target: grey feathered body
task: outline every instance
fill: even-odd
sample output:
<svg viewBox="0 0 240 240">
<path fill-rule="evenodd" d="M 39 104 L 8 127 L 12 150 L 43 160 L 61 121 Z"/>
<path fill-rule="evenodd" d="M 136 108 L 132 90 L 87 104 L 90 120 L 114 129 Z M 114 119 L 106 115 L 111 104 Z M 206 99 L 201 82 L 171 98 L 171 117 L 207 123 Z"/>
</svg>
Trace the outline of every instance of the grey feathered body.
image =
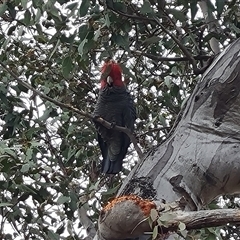
<svg viewBox="0 0 240 240">
<path fill-rule="evenodd" d="M 134 106 L 132 97 L 125 87 L 106 87 L 100 90 L 98 99 L 93 115 L 95 117 L 101 117 L 105 120 L 116 125 L 126 127 L 133 131 L 134 127 L 134 123 L 136 118 L 136 111 Z M 128 136 L 124 133 L 117 131 L 113 129 L 108 129 L 104 127 L 99 123 L 95 122 L 96 127 L 98 132 L 98 140 L 102 154 L 103 158 L 102 167 L 102 172 L 109 174 L 115 174 L 121 171 L 122 167 L 122 163 L 125 156 L 128 148 L 130 144 L 130 140 Z"/>
</svg>

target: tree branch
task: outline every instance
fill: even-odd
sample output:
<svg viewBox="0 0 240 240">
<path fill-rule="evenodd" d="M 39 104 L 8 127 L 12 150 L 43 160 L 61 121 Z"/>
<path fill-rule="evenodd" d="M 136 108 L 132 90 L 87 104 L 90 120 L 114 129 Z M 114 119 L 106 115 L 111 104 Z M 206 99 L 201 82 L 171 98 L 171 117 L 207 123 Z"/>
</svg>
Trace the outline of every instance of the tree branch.
<svg viewBox="0 0 240 240">
<path fill-rule="evenodd" d="M 79 207 L 78 212 L 78 216 L 81 223 L 84 228 L 87 232 L 88 237 L 91 239 L 93 239 L 96 233 L 96 230 L 94 224 L 87 214 L 88 209 L 87 208 L 87 203 L 83 204 L 83 205 Z"/>
<path fill-rule="evenodd" d="M 65 108 L 76 113 L 89 119 L 100 123 L 105 127 L 108 129 L 114 129 L 118 131 L 123 132 L 128 135 L 128 136 L 132 142 L 138 154 L 140 159 L 144 158 L 143 157 L 143 154 L 141 150 L 138 145 L 137 141 L 134 135 L 128 128 L 115 125 L 114 127 L 110 122 L 109 122 L 101 118 L 95 118 L 90 114 L 86 112 L 80 110 L 68 104 L 63 103 L 56 100 L 44 94 L 40 91 L 36 89 L 26 82 L 22 81 L 18 76 L 18 75 L 11 71 L 4 63 L 0 61 L 0 64 L 4 70 L 10 74 L 13 78 L 17 80 L 18 83 L 30 90 L 36 94 L 43 99 L 53 103 L 57 106 L 62 107 L 60 108 Z"/>
<path fill-rule="evenodd" d="M 227 224 L 228 223 L 240 224 L 240 210 L 234 209 L 216 209 L 214 210 L 204 210 L 189 212 L 179 211 L 173 214 L 174 218 L 168 222 L 169 227 L 172 223 L 176 227 L 178 226 L 179 222 L 181 222 L 185 223 L 186 227 L 188 230 L 212 227 L 222 226 Z"/>
<path fill-rule="evenodd" d="M 147 131 L 143 133 L 137 135 L 137 137 L 142 137 L 146 135 L 147 135 L 152 132 L 157 132 L 165 130 L 170 130 L 170 127 L 161 127 L 157 128 L 152 128 L 151 130 L 151 128 Z"/>
<path fill-rule="evenodd" d="M 197 74 L 199 74 L 199 69 L 197 67 L 196 61 L 189 51 L 188 51 L 182 43 L 178 40 L 176 36 L 166 29 L 162 24 L 157 17 L 154 16 L 154 18 L 155 22 L 159 25 L 164 32 L 170 36 L 179 47 L 188 59 L 191 64 L 192 64 L 194 73 Z"/>
<path fill-rule="evenodd" d="M 131 194 L 130 196 L 123 196 L 114 199 L 106 206 L 102 210 L 99 219 L 99 226 L 98 239 L 103 239 L 100 237 L 104 236 L 104 240 L 121 239 L 138 237 L 144 234 L 151 234 L 153 228 L 158 227 L 158 231 L 160 235 L 179 231 L 179 223 L 184 223 L 186 230 L 198 229 L 212 227 L 222 226 L 228 223 L 240 224 L 240 210 L 234 209 L 198 210 L 200 211 L 183 211 L 186 204 L 186 199 L 182 198 L 174 202 L 163 204 L 162 201 L 152 201 L 140 198 Z M 152 226 L 150 226 L 149 222 L 152 222 Z M 116 219 L 116 213 L 118 217 Z"/>
<path fill-rule="evenodd" d="M 204 72 L 208 66 L 204 67 L 201 69 L 200 70 L 197 66 L 196 60 L 195 59 L 182 43 L 178 39 L 176 36 L 169 31 L 163 25 L 156 16 L 153 16 L 153 18 L 144 17 L 142 14 L 136 15 L 130 15 L 117 10 L 116 10 L 110 6 L 107 6 L 107 8 L 120 15 L 131 19 L 139 20 L 143 21 L 144 20 L 150 22 L 154 22 L 159 26 L 160 26 L 163 31 L 164 32 L 170 36 L 179 47 L 185 55 L 187 59 L 192 65 L 194 74 L 198 75 Z"/>
<path fill-rule="evenodd" d="M 150 58 L 150 59 L 162 62 L 165 61 L 173 61 L 177 62 L 182 61 L 186 61 L 190 60 L 186 57 L 164 57 L 151 54 L 143 52 L 137 51 L 131 51 L 132 54 L 136 54 L 138 56 L 144 56 Z M 192 57 L 196 60 L 207 60 L 211 58 L 212 58 L 212 56 L 200 55 L 196 56 L 194 56 Z"/>
</svg>

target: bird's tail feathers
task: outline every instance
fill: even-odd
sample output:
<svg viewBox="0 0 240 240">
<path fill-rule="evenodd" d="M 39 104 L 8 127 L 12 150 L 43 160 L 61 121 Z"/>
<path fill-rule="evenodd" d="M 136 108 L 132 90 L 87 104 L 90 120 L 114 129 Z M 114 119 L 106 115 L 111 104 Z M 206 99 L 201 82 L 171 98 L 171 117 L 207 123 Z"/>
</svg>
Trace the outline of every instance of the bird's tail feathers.
<svg viewBox="0 0 240 240">
<path fill-rule="evenodd" d="M 102 163 L 102 173 L 111 174 L 115 174 L 119 173 L 122 169 L 123 160 L 127 152 L 128 147 L 130 143 L 130 140 L 127 135 L 124 134 L 123 136 L 124 138 L 124 142 L 123 140 L 124 145 L 122 145 L 120 150 L 118 154 L 113 155 L 109 148 L 108 151 L 109 152 L 105 156 Z"/>
<path fill-rule="evenodd" d="M 122 169 L 123 158 L 116 159 L 115 161 L 111 161 L 109 155 L 107 155 L 107 157 L 103 159 L 102 166 L 102 173 L 109 174 L 115 174 L 119 173 Z"/>
</svg>

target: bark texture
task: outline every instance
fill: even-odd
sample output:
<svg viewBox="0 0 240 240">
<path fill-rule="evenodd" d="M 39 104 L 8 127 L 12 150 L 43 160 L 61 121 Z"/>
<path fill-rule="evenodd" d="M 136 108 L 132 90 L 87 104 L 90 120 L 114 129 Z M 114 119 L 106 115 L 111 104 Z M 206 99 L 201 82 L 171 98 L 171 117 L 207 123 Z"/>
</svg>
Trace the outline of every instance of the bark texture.
<svg viewBox="0 0 240 240">
<path fill-rule="evenodd" d="M 214 61 L 204 74 L 201 81 L 197 85 L 184 111 L 180 122 L 174 132 L 164 144 L 160 145 L 156 150 L 149 153 L 143 161 L 138 164 L 128 177 L 119 192 L 119 195 L 133 193 L 138 194 L 143 197 L 147 196 L 159 200 L 163 199 L 168 202 L 172 202 L 180 197 L 184 196 L 188 202 L 188 209 L 195 210 L 200 209 L 221 194 L 231 194 L 240 192 L 240 157 L 239 153 L 240 141 L 240 71 L 240 40 L 237 40 L 224 50 Z M 144 182 L 152 184 L 152 187 L 144 189 Z M 141 184 L 137 186 L 131 183 L 141 181 Z"/>
<path fill-rule="evenodd" d="M 186 106 L 181 119 L 173 134 L 161 145 L 147 154 L 143 160 L 137 164 L 133 170 L 126 179 L 119 192 L 119 195 L 124 195 L 135 194 L 141 197 L 166 202 L 173 202 L 182 197 L 187 201 L 185 210 L 198 210 L 218 196 L 224 194 L 232 194 L 240 192 L 240 157 L 239 153 L 240 141 L 240 59 L 240 40 L 237 40 L 228 47 L 216 58 L 212 64 L 206 71 L 196 87 Z"/>
</svg>

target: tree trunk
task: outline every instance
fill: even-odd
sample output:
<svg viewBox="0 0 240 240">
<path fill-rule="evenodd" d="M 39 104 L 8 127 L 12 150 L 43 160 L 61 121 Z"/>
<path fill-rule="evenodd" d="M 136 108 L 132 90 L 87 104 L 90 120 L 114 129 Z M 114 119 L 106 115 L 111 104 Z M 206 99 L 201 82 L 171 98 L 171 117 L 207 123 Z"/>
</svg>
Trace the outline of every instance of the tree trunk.
<svg viewBox="0 0 240 240">
<path fill-rule="evenodd" d="M 218 196 L 224 194 L 231 194 L 240 192 L 240 157 L 238 153 L 240 144 L 240 98 L 239 94 L 240 88 L 240 40 L 237 40 L 223 51 L 214 61 L 204 74 L 201 80 L 196 86 L 194 91 L 188 102 L 181 119 L 173 134 L 162 144 L 155 149 L 149 152 L 143 160 L 137 164 L 133 170 L 126 179 L 119 192 L 119 195 L 126 195 L 135 194 L 145 199 L 162 200 L 165 202 L 173 202 L 182 197 L 186 198 L 187 204 L 185 209 L 190 210 L 198 210 Z"/>
</svg>

